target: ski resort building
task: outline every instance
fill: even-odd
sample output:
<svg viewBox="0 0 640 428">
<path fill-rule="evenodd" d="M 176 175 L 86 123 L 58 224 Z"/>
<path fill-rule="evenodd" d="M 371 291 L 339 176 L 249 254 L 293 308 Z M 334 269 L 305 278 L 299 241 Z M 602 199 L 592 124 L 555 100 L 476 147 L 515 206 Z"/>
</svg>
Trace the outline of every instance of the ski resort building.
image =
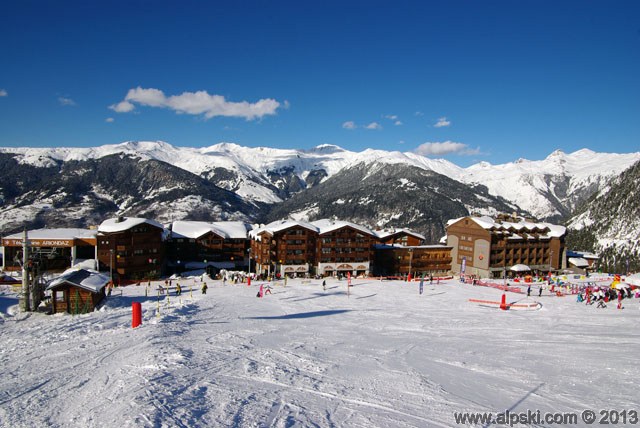
<svg viewBox="0 0 640 428">
<path fill-rule="evenodd" d="M 502 277 L 509 268 L 519 264 L 528 266 L 532 272 L 547 272 L 565 268 L 565 245 L 566 227 L 547 223 L 537 223 L 513 216 L 501 216 L 495 219 L 486 216 L 480 217 L 469 216 L 449 221 L 447 225 L 447 243 L 452 249 L 452 271 L 464 274 L 472 274 L 484 277 Z"/>
<path fill-rule="evenodd" d="M 372 231 L 362 226 L 350 222 L 324 219 L 310 223 L 318 229 L 318 235 L 315 265 L 316 273 L 324 276 L 345 275 L 349 273 L 356 276 L 369 274 L 374 255 L 374 246 L 378 241 L 377 235 Z"/>
<path fill-rule="evenodd" d="M 165 230 L 163 226 L 155 221 L 143 218 L 125 217 L 119 217 L 106 220 L 99 226 L 97 235 L 98 245 L 98 258 L 100 265 L 100 270 L 108 270 L 116 282 L 122 279 L 131 280 L 158 277 L 161 273 L 164 264 L 165 250 Z"/>
<path fill-rule="evenodd" d="M 300 274 L 304 275 L 310 273 L 313 262 L 316 257 L 316 249 L 319 232 L 317 227 L 309 223 L 290 220 L 283 220 L 274 222 L 251 231 L 251 256 L 256 265 L 256 273 L 270 275 Z"/>
<path fill-rule="evenodd" d="M 252 229 L 252 225 L 242 222 L 211 222 L 189 221 L 174 221 L 170 227 L 171 232 L 167 244 L 167 260 L 170 268 L 180 271 L 198 268 L 204 268 L 212 272 L 222 269 L 247 269 L 250 258 L 248 232 Z"/>
<path fill-rule="evenodd" d="M 421 245 L 415 246 L 393 245 L 380 244 L 375 247 L 375 258 L 373 274 L 376 276 L 401 276 L 405 277 L 409 275 L 416 276 L 441 275 L 450 272 L 452 259 L 451 254 L 452 247 L 441 245 Z"/>
<path fill-rule="evenodd" d="M 37 263 L 40 270 L 61 271 L 75 265 L 78 260 L 97 260 L 97 230 L 65 228 L 58 229 L 40 229 L 27 231 L 27 240 L 29 245 L 30 263 Z M 7 271 L 21 270 L 21 264 L 23 260 L 23 248 L 24 232 L 3 237 L 2 242 L 2 270 Z"/>
<path fill-rule="evenodd" d="M 426 239 L 425 236 L 407 229 L 401 228 L 403 229 L 388 229 L 376 231 L 376 233 L 379 238 L 380 243 L 388 245 L 399 245 L 413 247 L 423 245 Z"/>
<path fill-rule="evenodd" d="M 391 231 L 375 232 L 358 224 L 332 219 L 324 219 L 309 223 L 289 220 L 277 221 L 251 231 L 251 258 L 256 261 L 256 273 L 275 274 L 309 274 L 325 276 L 344 275 L 365 276 L 377 271 L 390 272 L 394 274 L 409 270 L 409 266 L 398 262 L 397 253 L 409 254 L 407 248 L 414 248 L 417 265 L 424 271 L 439 272 L 450 268 L 450 250 L 443 246 L 418 246 L 425 238 L 421 235 L 405 229 Z M 386 254 L 395 253 L 388 257 L 375 258 L 381 241 L 392 243 L 381 250 Z M 399 244 L 417 244 L 411 247 Z"/>
</svg>

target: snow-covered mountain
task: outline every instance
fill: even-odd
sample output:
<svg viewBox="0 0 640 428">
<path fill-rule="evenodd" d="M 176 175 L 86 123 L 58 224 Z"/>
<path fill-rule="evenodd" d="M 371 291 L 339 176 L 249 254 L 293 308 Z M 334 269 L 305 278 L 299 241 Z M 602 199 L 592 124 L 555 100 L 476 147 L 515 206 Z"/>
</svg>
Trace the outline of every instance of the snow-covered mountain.
<svg viewBox="0 0 640 428">
<path fill-rule="evenodd" d="M 501 165 L 493 165 L 483 162 L 464 169 L 444 159 L 432 159 L 409 152 L 376 150 L 350 151 L 331 145 L 323 145 L 307 150 L 244 147 L 231 143 L 223 143 L 201 148 L 178 147 L 164 142 L 126 142 L 90 148 L 0 148 L 0 155 L 5 166 L 0 172 L 0 227 L 10 228 L 29 218 L 40 218 L 39 224 L 50 223 L 54 213 L 47 213 L 54 207 L 58 214 L 66 209 L 71 219 L 75 210 L 71 203 L 85 202 L 84 209 L 93 217 L 115 214 L 152 214 L 162 219 L 191 218 L 191 201 L 197 206 L 198 218 L 203 220 L 242 219 L 260 221 L 279 207 L 294 206 L 283 203 L 295 197 L 296 215 L 304 216 L 304 192 L 322 184 L 324 194 L 332 194 L 331 186 L 344 186 L 345 179 L 330 181 L 332 177 L 348 177 L 351 169 L 378 171 L 383 169 L 399 183 L 405 173 L 418 180 L 429 181 L 423 188 L 429 194 L 415 193 L 415 189 L 401 186 L 394 190 L 408 201 L 423 198 L 437 205 L 438 188 L 443 182 L 440 176 L 462 183 L 452 194 L 440 193 L 442 207 L 454 201 L 457 208 L 438 214 L 438 221 L 449 215 L 458 215 L 460 210 L 488 213 L 487 204 L 498 210 L 513 209 L 547 220 L 560 221 L 568 216 L 577 204 L 603 188 L 608 179 L 616 176 L 640 159 L 640 153 L 622 154 L 596 153 L 585 149 L 569 154 L 557 151 L 541 161 L 521 160 Z M 117 170 L 116 158 L 126 159 L 128 178 L 121 174 L 116 175 L 121 181 L 112 186 L 107 179 L 92 179 L 93 169 Z M 362 186 L 352 186 L 355 195 L 346 194 L 340 188 L 341 200 L 359 200 L 363 192 L 373 202 L 369 207 L 379 206 L 389 196 L 366 191 Z M 150 176 L 139 176 L 134 167 L 136 163 L 154 171 Z M 385 218 L 404 218 L 400 202 L 397 211 L 385 211 Z M 162 169 L 172 175 L 164 186 L 158 183 Z M 81 186 L 68 186 L 73 175 L 82 175 Z M 127 179 L 138 182 L 134 193 L 126 185 Z M 327 211 L 318 206 L 308 213 Z M 226 191 L 221 206 L 219 191 Z M 183 203 L 176 204 L 171 197 L 179 197 Z M 371 218 L 369 224 L 377 224 L 382 220 Z M 422 215 L 421 226 L 430 217 Z M 414 169 L 429 173 L 415 175 Z M 66 177 L 64 186 L 60 185 L 61 177 Z M 64 193 L 73 196 L 59 200 Z M 430 228 L 434 234 L 440 227 Z"/>
<path fill-rule="evenodd" d="M 515 162 L 499 165 L 494 165 L 484 162 L 470 166 L 462 171 L 461 175 L 454 178 L 466 183 L 478 183 L 486 186 L 491 194 L 502 197 L 528 211 L 538 218 L 556 221 L 561 221 L 571 214 L 578 204 L 605 186 L 609 179 L 617 176 L 640 159 L 640 153 L 623 154 L 597 153 L 587 149 L 583 149 L 570 154 L 557 149 L 544 160 L 534 161 L 522 159 Z"/>
<path fill-rule="evenodd" d="M 609 271 L 622 272 L 627 272 L 627 263 L 629 271 L 637 271 L 640 267 L 640 190 L 637 186 L 640 182 L 640 161 L 609 181 L 606 186 L 595 194 L 587 201 L 580 206 L 569 220 L 568 225 L 572 239 L 571 244 L 579 248 L 596 252 L 601 255 L 601 267 Z"/>
</svg>

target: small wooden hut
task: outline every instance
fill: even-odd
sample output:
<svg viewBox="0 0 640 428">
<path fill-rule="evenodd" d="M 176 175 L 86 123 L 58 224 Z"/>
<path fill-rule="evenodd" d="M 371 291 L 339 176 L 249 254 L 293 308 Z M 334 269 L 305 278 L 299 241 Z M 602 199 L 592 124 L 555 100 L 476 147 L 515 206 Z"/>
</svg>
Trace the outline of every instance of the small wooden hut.
<svg viewBox="0 0 640 428">
<path fill-rule="evenodd" d="M 52 313 L 66 312 L 72 314 L 81 314 L 93 311 L 96 307 L 105 297 L 105 289 L 111 279 L 108 276 L 95 271 L 84 269 L 68 270 L 57 278 L 48 283 L 47 290 L 51 291 Z"/>
</svg>

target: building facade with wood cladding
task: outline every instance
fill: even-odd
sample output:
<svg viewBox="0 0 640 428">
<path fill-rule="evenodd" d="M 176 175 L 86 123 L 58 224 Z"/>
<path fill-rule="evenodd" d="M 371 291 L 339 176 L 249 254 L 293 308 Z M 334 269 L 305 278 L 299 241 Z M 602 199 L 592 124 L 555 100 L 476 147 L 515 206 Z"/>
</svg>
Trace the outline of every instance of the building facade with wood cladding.
<svg viewBox="0 0 640 428">
<path fill-rule="evenodd" d="M 59 313 L 64 312 L 72 314 L 83 314 L 93 311 L 105 297 L 105 290 L 110 280 L 109 276 L 98 272 L 84 269 L 68 270 L 57 278 L 49 282 L 46 289 L 51 292 L 51 297 L 52 313 Z"/>
<path fill-rule="evenodd" d="M 381 244 L 390 245 L 399 245 L 407 247 L 413 247 L 423 245 L 425 242 L 425 236 L 407 229 L 402 228 L 400 229 L 391 229 L 377 230 L 376 233 Z"/>
<path fill-rule="evenodd" d="M 443 245 L 419 245 L 415 246 L 393 245 L 382 244 L 376 246 L 374 269 L 373 274 L 376 276 L 400 276 L 405 277 L 412 275 L 413 277 L 442 275 L 450 272 L 452 259 L 451 254 L 451 247 Z"/>
<path fill-rule="evenodd" d="M 566 230 L 565 226 L 533 222 L 514 216 L 503 215 L 494 219 L 487 216 L 479 217 L 470 216 L 448 221 L 447 228 L 447 243 L 452 249 L 452 270 L 457 273 L 473 274 L 477 276 L 499 278 L 512 266 L 522 264 L 529 266 L 532 271 L 545 272 L 566 268 L 565 242 Z"/>
<path fill-rule="evenodd" d="M 324 276 L 345 275 L 349 273 L 354 276 L 364 276 L 370 274 L 374 256 L 375 246 L 379 241 L 378 236 L 372 231 L 363 226 L 349 222 L 330 219 L 324 219 L 310 223 L 318 229 L 318 235 L 315 264 L 315 273 Z"/>
<path fill-rule="evenodd" d="M 287 274 L 332 276 L 337 275 L 367 276 L 375 272 L 388 272 L 395 275 L 411 270 L 409 256 L 414 257 L 416 265 L 423 271 L 439 272 L 450 269 L 450 249 L 443 246 L 420 246 L 408 247 L 401 244 L 420 244 L 424 240 L 423 236 L 405 229 L 386 231 L 373 231 L 358 224 L 332 219 L 324 219 L 308 223 L 289 220 L 277 221 L 251 231 L 251 256 L 256 266 L 256 273 L 283 275 Z M 392 243 L 380 246 L 381 242 Z M 378 251 L 383 253 L 378 258 Z"/>
<path fill-rule="evenodd" d="M 212 272 L 222 269 L 247 269 L 249 261 L 249 244 L 248 233 L 253 227 L 249 224 L 237 221 L 219 222 L 175 221 L 170 226 L 171 233 L 167 243 L 167 260 L 169 267 L 176 271 L 181 271 L 196 268 L 204 268 Z"/>
<path fill-rule="evenodd" d="M 316 248 L 318 236 L 318 229 L 310 223 L 290 220 L 284 220 L 271 223 L 250 231 L 251 243 L 251 258 L 255 261 L 256 273 L 268 275 L 305 275 L 311 273 L 312 264 L 316 257 Z"/>
<path fill-rule="evenodd" d="M 143 218 L 125 217 L 119 217 L 106 220 L 98 227 L 97 241 L 100 270 L 109 270 L 114 275 L 114 282 L 118 280 L 137 280 L 160 277 L 163 268 L 165 253 L 165 230 L 162 225 L 153 220 Z"/>
</svg>

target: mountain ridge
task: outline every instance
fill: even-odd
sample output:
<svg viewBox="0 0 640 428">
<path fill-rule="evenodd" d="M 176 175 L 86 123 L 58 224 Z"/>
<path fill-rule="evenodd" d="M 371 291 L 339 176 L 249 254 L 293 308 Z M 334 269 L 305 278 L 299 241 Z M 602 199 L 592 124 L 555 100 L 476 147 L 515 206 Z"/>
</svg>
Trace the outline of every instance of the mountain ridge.
<svg viewBox="0 0 640 428">
<path fill-rule="evenodd" d="M 344 220 L 357 220 L 373 226 L 389 225 L 401 219 L 433 239 L 439 238 L 447 219 L 470 213 L 491 214 L 497 210 L 517 211 L 530 217 L 562 223 L 579 204 L 607 186 L 608 181 L 640 159 L 640 154 L 597 153 L 585 148 L 569 154 L 557 149 L 542 160 L 534 161 L 523 159 L 499 165 L 482 162 L 463 168 L 446 160 L 428 158 L 415 153 L 372 149 L 353 152 L 334 145 L 323 145 L 304 150 L 241 146 L 234 143 L 224 142 L 205 147 L 178 147 L 162 141 L 129 141 L 116 144 L 85 148 L 0 148 L 0 155 L 7 167 L 0 171 L 0 228 L 9 229 L 32 219 L 34 225 L 53 224 L 52 206 L 68 217 L 70 223 L 82 223 L 82 219 L 75 218 L 71 202 L 85 202 L 81 209 L 91 213 L 85 218 L 95 218 L 101 215 L 152 215 L 162 222 L 184 218 L 204 220 L 242 219 L 251 222 L 260 222 L 278 215 L 313 216 L 317 213 L 352 216 Z M 116 185 L 111 185 L 106 177 L 71 179 L 79 171 L 109 169 L 114 170 L 117 158 L 124 162 L 130 180 L 145 184 L 148 188 L 127 186 L 122 177 Z M 384 219 L 361 205 L 368 217 L 359 216 L 355 211 L 335 208 L 337 199 L 348 201 L 374 201 L 384 214 Z M 318 194 L 335 206 L 311 208 L 309 198 Z M 375 180 L 372 170 L 386 174 L 392 184 L 387 189 Z M 79 195 L 64 197 L 53 205 L 50 198 L 63 194 L 72 195 L 75 190 Z M 420 203 L 421 199 L 441 205 L 442 210 Z M 365 186 L 356 186 L 353 180 L 371 184 L 372 192 Z M 447 187 L 451 191 L 439 194 L 437 189 Z M 403 207 L 410 207 L 414 215 L 403 212 Z M 431 219 L 438 224 L 429 225 L 424 218 Z M 351 194 L 343 192 L 344 187 L 352 190 Z M 163 185 L 154 187 L 154 179 Z M 136 203 L 122 203 L 128 198 Z"/>
</svg>

